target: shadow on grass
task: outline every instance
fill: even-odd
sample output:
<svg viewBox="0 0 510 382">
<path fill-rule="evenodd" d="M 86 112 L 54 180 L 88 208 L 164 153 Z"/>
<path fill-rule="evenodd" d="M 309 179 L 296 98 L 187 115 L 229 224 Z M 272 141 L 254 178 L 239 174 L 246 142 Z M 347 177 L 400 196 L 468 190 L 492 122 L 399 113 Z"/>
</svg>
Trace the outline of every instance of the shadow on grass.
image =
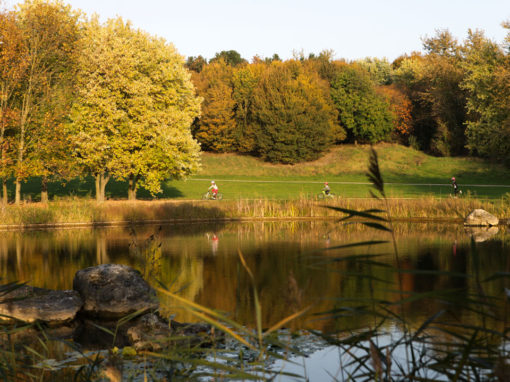
<svg viewBox="0 0 510 382">
<path fill-rule="evenodd" d="M 189 221 L 194 220 L 221 220 L 227 218 L 225 211 L 212 204 L 204 205 L 199 205 L 192 203 L 181 203 L 177 204 L 170 201 L 152 202 L 149 204 L 143 201 L 134 203 L 130 202 L 122 202 L 106 205 L 104 209 L 106 216 L 119 217 L 121 221 L 138 222 L 165 221 L 180 220 L 185 220 Z"/>
<path fill-rule="evenodd" d="M 66 182 L 48 182 L 48 195 L 50 200 L 57 198 L 73 197 L 73 196 L 95 198 L 95 179 L 91 176 L 73 178 Z M 33 177 L 22 183 L 21 188 L 22 200 L 31 201 L 41 201 L 41 189 L 42 181 L 40 177 Z M 152 200 L 156 198 L 176 198 L 184 196 L 181 191 L 174 187 L 169 186 L 167 182 L 162 182 L 162 192 L 153 197 L 148 191 L 143 188 L 137 189 L 137 198 L 144 200 Z M 105 192 L 107 198 L 112 199 L 127 199 L 128 185 L 127 181 L 118 181 L 111 179 L 107 184 Z M 10 201 L 14 200 L 15 194 L 15 189 L 14 180 L 12 179 L 7 183 L 8 197 Z"/>
<path fill-rule="evenodd" d="M 177 198 L 185 196 L 181 191 L 174 187 L 169 186 L 168 182 L 162 182 L 161 187 L 163 191 L 155 196 L 155 197 L 150 194 L 150 192 L 143 188 L 139 188 L 137 191 L 137 198 L 144 200 L 151 200 L 155 198 Z M 127 191 L 127 183 L 125 183 L 124 189 Z M 127 197 L 127 192 L 125 196 Z"/>
</svg>

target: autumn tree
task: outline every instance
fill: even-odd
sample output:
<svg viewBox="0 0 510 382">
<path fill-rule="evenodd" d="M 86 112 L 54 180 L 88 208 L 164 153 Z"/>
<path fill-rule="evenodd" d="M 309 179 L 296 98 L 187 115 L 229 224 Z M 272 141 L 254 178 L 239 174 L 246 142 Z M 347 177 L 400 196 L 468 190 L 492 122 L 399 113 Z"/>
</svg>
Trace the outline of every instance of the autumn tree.
<svg viewBox="0 0 510 382">
<path fill-rule="evenodd" d="M 194 136 L 201 144 L 203 150 L 217 152 L 231 152 L 235 151 L 236 145 L 236 125 L 234 108 L 235 104 L 233 97 L 233 68 L 223 60 L 220 59 L 205 66 L 201 72 L 197 74 L 193 73 L 193 80 L 197 90 L 197 94 L 203 98 L 202 110 L 201 117 L 194 122 L 193 129 Z"/>
<path fill-rule="evenodd" d="M 340 125 L 347 130 L 349 139 L 352 141 L 375 143 L 388 138 L 393 126 L 393 116 L 389 108 L 389 104 L 386 98 L 377 93 L 374 83 L 367 72 L 356 65 L 342 66 L 331 84 L 331 97 L 336 108 L 337 108 Z"/>
<path fill-rule="evenodd" d="M 64 140 L 63 119 L 67 113 L 65 109 L 69 102 L 69 96 L 60 96 L 68 93 L 74 65 L 75 43 L 78 37 L 78 14 L 69 7 L 58 1 L 28 0 L 19 6 L 18 18 L 23 40 L 26 46 L 27 66 L 19 92 L 20 96 L 19 105 L 20 112 L 18 128 L 16 133 L 17 149 L 15 173 L 15 200 L 18 204 L 21 199 L 21 181 L 30 176 L 40 175 L 45 179 L 56 172 L 53 154 L 60 155 L 61 144 Z M 43 189 L 42 198 L 47 200 L 47 194 Z M 60 161 L 61 165 L 66 161 Z"/>
<path fill-rule="evenodd" d="M 104 200 L 106 184 L 113 175 L 116 179 L 129 181 L 128 198 L 135 199 L 138 184 L 154 194 L 160 192 L 160 184 L 164 179 L 181 177 L 194 172 L 199 164 L 199 145 L 191 138 L 190 125 L 200 112 L 200 99 L 195 96 L 189 73 L 184 66 L 184 58 L 177 53 L 174 47 L 163 40 L 134 29 L 120 18 L 107 21 L 104 25 L 94 18 L 85 26 L 81 43 L 82 54 L 79 62 L 78 89 L 72 115 L 71 129 L 77 157 L 83 166 L 96 177 L 96 199 L 100 202 Z"/>
<path fill-rule="evenodd" d="M 340 67 L 344 65 L 344 62 L 334 60 L 334 52 L 331 50 L 323 50 L 319 55 L 315 56 L 309 56 L 307 60 L 303 60 L 303 65 L 307 70 L 316 72 L 321 78 L 325 80 L 330 84 L 336 76 Z"/>
<path fill-rule="evenodd" d="M 258 153 L 265 159 L 272 162 L 293 163 L 315 159 L 332 143 L 336 116 L 335 110 L 331 104 L 318 75 L 304 71 L 300 61 L 290 61 L 285 63 L 275 62 L 264 72 L 253 94 L 253 108 L 254 122 L 257 127 L 257 141 Z"/>
<path fill-rule="evenodd" d="M 17 23 L 15 12 L 1 11 L 0 16 L 0 124 L 0 176 L 2 179 L 2 199 L 4 204 L 7 204 L 7 181 L 13 174 L 14 170 L 13 166 L 15 149 L 14 140 L 15 128 L 19 114 L 16 102 L 16 92 L 21 86 L 21 82 L 25 75 L 28 64 L 28 56 L 25 43 L 23 39 L 23 34 Z"/>
<path fill-rule="evenodd" d="M 505 40 L 507 48 L 506 52 L 496 43 L 486 38 L 481 31 L 469 31 L 465 49 L 466 58 L 464 64 L 466 75 L 461 86 L 468 92 L 467 101 L 467 106 L 469 114 L 466 131 L 467 139 L 467 146 L 472 153 L 484 157 L 503 162 L 510 166 L 510 60 L 510 22 L 502 25 L 509 30 Z"/>
<path fill-rule="evenodd" d="M 424 40 L 424 49 L 428 53 L 424 56 L 420 55 L 414 55 L 404 59 L 400 62 L 399 67 L 394 73 L 394 78 L 399 87 L 407 89 L 407 93 L 413 104 L 414 133 L 421 148 L 436 155 L 460 155 L 465 153 L 465 142 L 466 101 L 465 92 L 460 85 L 464 77 L 462 66 L 463 55 L 461 47 L 451 33 L 446 30 L 437 31 L 436 36 Z"/>
<path fill-rule="evenodd" d="M 37 123 L 37 127 L 31 130 L 31 140 L 36 144 L 31 148 L 29 159 L 32 163 L 32 174 L 41 177 L 41 202 L 46 203 L 48 199 L 48 181 L 53 180 L 67 180 L 80 175 L 80 169 L 73 155 L 72 139 L 66 126 L 72 100 L 71 96 L 72 88 L 72 83 L 63 83 L 61 87 L 47 88 L 38 101 L 37 110 L 34 116 L 34 123 Z"/>
<path fill-rule="evenodd" d="M 232 97 L 234 101 L 234 115 L 236 126 L 234 133 L 236 152 L 253 153 L 256 151 L 256 128 L 253 122 L 253 93 L 263 72 L 266 70 L 267 66 L 261 63 L 254 63 L 249 65 L 238 68 L 234 71 L 232 80 L 233 88 Z"/>
<path fill-rule="evenodd" d="M 413 129 L 412 122 L 412 103 L 405 93 L 400 89 L 394 85 L 388 85 L 384 86 L 381 86 L 376 89 L 377 92 L 385 97 L 388 101 L 390 110 L 393 115 L 393 129 L 394 137 L 401 142 L 406 143 Z"/>
</svg>

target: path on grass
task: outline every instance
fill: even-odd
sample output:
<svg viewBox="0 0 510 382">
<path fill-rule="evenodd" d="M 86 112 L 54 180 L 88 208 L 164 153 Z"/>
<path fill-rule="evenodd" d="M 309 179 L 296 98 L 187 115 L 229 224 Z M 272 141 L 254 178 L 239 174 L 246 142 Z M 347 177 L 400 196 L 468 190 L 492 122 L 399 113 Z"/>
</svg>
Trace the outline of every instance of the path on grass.
<svg viewBox="0 0 510 382">
<path fill-rule="evenodd" d="M 315 181 L 293 180 L 266 180 L 234 179 L 220 179 L 221 182 L 249 183 L 278 183 L 283 184 L 287 183 L 300 184 L 323 184 L 323 181 Z M 405 183 L 385 182 L 386 185 L 407 186 L 439 186 L 444 187 L 450 186 L 451 188 L 451 183 Z M 461 184 L 461 186 L 466 187 L 508 188 L 510 188 L 510 185 L 498 185 L 476 184 Z M 328 181 L 329 184 L 350 185 L 370 185 L 373 183 L 367 182 L 359 182 L 337 181 Z M 210 181 L 210 179 L 197 178 L 193 178 L 186 181 Z"/>
</svg>

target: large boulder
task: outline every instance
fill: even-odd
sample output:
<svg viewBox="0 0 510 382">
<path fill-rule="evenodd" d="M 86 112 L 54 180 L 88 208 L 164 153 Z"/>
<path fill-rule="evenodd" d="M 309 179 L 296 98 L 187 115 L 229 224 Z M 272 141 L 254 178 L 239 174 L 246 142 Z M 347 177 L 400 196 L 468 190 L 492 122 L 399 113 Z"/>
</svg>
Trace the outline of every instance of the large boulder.
<svg viewBox="0 0 510 382">
<path fill-rule="evenodd" d="M 77 272 L 73 281 L 73 289 L 80 293 L 84 303 L 82 312 L 90 316 L 105 319 L 116 319 L 142 309 L 151 310 L 157 309 L 159 305 L 155 292 L 143 278 L 139 272 L 128 266 L 115 264 L 105 264 L 97 266 L 90 267 Z"/>
<path fill-rule="evenodd" d="M 75 291 L 70 290 L 62 291 L 43 289 L 25 285 L 20 287 L 16 288 L 0 297 L 0 321 L 3 323 L 12 323 L 16 321 L 21 321 L 27 323 L 32 323 L 38 321 L 44 322 L 51 326 L 61 325 L 72 321 L 82 306 L 83 302 L 79 294 Z"/>
<path fill-rule="evenodd" d="M 469 226 L 497 226 L 499 223 L 499 219 L 493 215 L 482 209 L 475 209 L 467 216 L 465 220 L 464 225 Z"/>
</svg>

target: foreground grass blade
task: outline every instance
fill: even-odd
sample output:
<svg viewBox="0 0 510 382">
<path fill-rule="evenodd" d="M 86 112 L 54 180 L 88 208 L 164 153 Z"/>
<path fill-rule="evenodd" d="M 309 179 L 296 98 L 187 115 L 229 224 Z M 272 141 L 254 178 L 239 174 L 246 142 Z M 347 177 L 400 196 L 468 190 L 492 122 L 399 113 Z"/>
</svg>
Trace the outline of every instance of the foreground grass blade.
<svg viewBox="0 0 510 382">
<path fill-rule="evenodd" d="M 232 337 L 238 341 L 251 349 L 256 351 L 257 349 L 243 338 L 232 330 L 223 324 L 217 319 L 225 320 L 225 318 L 219 314 L 209 309 L 199 305 L 193 302 L 176 295 L 169 291 L 157 288 L 158 291 L 167 295 L 179 301 L 185 305 L 192 308 L 190 312 L 199 318 L 207 322 L 228 334 Z M 235 325 L 249 335 L 252 334 L 240 325 L 237 324 Z M 211 318 L 207 314 L 214 316 L 216 319 Z"/>
<path fill-rule="evenodd" d="M 293 314 L 283 319 L 265 331 L 263 335 L 264 337 L 281 328 L 286 324 L 291 321 L 301 316 L 307 312 L 310 308 L 311 307 L 306 307 L 300 311 Z"/>
</svg>

